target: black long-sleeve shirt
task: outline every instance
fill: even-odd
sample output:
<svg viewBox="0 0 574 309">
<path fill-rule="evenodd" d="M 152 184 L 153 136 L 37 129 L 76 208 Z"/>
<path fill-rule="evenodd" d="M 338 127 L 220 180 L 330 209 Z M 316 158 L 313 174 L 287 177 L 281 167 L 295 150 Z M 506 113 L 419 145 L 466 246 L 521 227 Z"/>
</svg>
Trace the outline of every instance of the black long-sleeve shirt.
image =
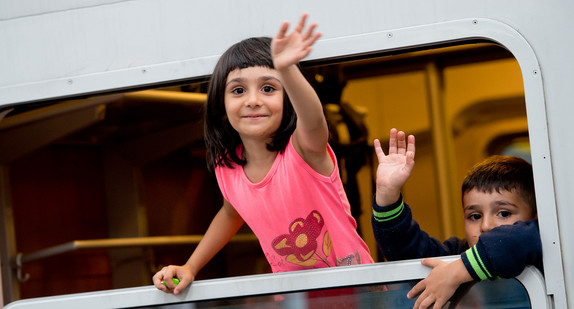
<svg viewBox="0 0 574 309">
<path fill-rule="evenodd" d="M 388 261 L 454 255 L 460 254 L 465 267 L 475 281 L 499 277 L 511 278 L 520 274 L 527 265 L 534 265 L 542 271 L 542 249 L 537 219 L 526 221 L 519 221 L 512 225 L 503 225 L 481 235 L 476 245 L 470 249 L 466 240 L 452 237 L 441 243 L 440 241 L 424 232 L 412 217 L 411 208 L 403 201 L 402 196 L 397 202 L 391 205 L 381 207 L 377 205 L 373 198 L 373 209 L 372 224 L 375 238 L 384 255 Z"/>
</svg>

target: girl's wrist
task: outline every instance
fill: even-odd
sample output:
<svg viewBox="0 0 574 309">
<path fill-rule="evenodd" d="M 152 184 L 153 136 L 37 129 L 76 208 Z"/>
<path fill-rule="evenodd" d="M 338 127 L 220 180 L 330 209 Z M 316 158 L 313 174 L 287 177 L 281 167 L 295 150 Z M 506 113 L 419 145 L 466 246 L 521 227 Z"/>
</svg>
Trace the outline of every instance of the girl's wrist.
<svg viewBox="0 0 574 309">
<path fill-rule="evenodd" d="M 193 265 L 193 264 L 188 261 L 187 263 L 182 266 L 188 269 L 187 270 L 191 273 L 191 275 L 195 278 L 200 269 L 199 269 Z"/>
<path fill-rule="evenodd" d="M 277 71 L 281 74 L 286 74 L 290 72 L 291 70 L 295 69 L 299 70 L 298 69 L 296 65 L 297 64 L 291 64 L 283 66 L 276 66 L 274 62 L 275 70 Z"/>
</svg>

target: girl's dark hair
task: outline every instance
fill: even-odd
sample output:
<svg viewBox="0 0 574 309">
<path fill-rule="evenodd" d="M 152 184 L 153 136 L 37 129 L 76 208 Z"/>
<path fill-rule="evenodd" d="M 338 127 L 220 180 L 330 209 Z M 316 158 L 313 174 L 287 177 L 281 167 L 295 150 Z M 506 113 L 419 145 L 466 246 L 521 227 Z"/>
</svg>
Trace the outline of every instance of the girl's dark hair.
<svg viewBox="0 0 574 309">
<path fill-rule="evenodd" d="M 533 215 L 537 214 L 534 186 L 533 173 L 531 164 L 519 157 L 495 155 L 488 158 L 472 167 L 463 182 L 462 187 L 462 195 L 474 189 L 484 192 L 490 193 L 494 191 L 499 192 L 503 190 L 509 191 L 516 190 L 515 192 L 521 196 L 530 207 Z"/>
<path fill-rule="evenodd" d="M 246 164 L 246 160 L 238 156 L 236 149 L 242 142 L 239 135 L 231 125 L 227 117 L 224 102 L 224 94 L 228 74 L 234 70 L 257 66 L 274 68 L 270 48 L 271 38 L 265 37 L 256 37 L 243 40 L 233 45 L 221 56 L 216 65 L 209 83 L 204 122 L 204 134 L 207 151 L 207 163 L 209 169 L 219 166 L 226 166 L 231 168 L 233 163 L 240 165 Z M 282 121 L 271 143 L 266 146 L 268 150 L 281 152 L 285 149 L 296 126 L 297 117 L 288 96 L 284 92 L 283 107 L 283 116 Z"/>
</svg>

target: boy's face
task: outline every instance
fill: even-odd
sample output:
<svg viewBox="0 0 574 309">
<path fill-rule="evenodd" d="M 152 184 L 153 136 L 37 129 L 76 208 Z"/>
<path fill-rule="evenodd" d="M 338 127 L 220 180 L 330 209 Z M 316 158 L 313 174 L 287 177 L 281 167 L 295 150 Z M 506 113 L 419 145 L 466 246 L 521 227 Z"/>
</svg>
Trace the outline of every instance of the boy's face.
<svg viewBox="0 0 574 309">
<path fill-rule="evenodd" d="M 489 193 L 480 191 L 475 188 L 463 195 L 463 208 L 465 220 L 465 229 L 467 241 L 470 247 L 474 246 L 478 241 L 480 235 L 500 225 L 510 225 L 518 221 L 526 221 L 534 219 L 531 209 L 521 196 L 514 190 L 510 191 L 502 190 L 499 192 L 494 191 Z"/>
</svg>

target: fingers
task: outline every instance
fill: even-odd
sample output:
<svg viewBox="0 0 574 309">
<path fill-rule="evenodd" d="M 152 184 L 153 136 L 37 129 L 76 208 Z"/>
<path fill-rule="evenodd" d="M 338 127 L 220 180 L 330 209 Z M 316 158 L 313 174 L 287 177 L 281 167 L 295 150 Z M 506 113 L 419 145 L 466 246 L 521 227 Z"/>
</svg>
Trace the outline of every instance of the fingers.
<svg viewBox="0 0 574 309">
<path fill-rule="evenodd" d="M 425 291 L 418 297 L 414 304 L 413 309 L 418 309 L 429 308 L 432 306 L 433 309 L 435 308 L 440 309 L 444 304 L 444 302 L 440 302 L 434 299 L 436 298 L 432 295 L 430 295 Z M 411 293 L 410 291 L 408 295 L 412 294 Z M 419 282 L 420 283 L 423 281 Z M 413 297 L 408 297 L 411 298 Z"/>
<path fill-rule="evenodd" d="M 392 128 L 390 132 L 389 145 L 389 155 L 392 154 L 396 154 L 397 152 L 397 129 L 393 128 Z"/>
<path fill-rule="evenodd" d="M 446 301 L 438 300 L 437 299 L 434 303 L 433 309 L 439 309 L 443 308 L 443 307 L 446 303 Z"/>
<path fill-rule="evenodd" d="M 316 40 L 318 40 L 322 34 L 321 32 L 314 33 L 318 25 L 317 23 L 314 23 L 310 25 L 308 29 L 305 33 L 303 37 L 306 43 L 306 45 L 310 46 L 314 44 Z"/>
<path fill-rule="evenodd" d="M 301 18 L 294 31 L 300 33 L 304 42 L 307 47 L 311 46 L 320 38 L 322 34 L 320 32 L 314 33 L 318 25 L 317 23 L 312 23 L 307 29 L 303 34 L 303 32 L 305 28 L 305 24 L 308 16 L 308 13 L 304 13 Z M 284 35 L 285 35 L 287 30 L 286 28 L 283 34 Z"/>
<path fill-rule="evenodd" d="M 162 284 L 162 281 L 164 281 L 164 272 L 166 268 L 165 266 L 164 268 L 156 273 L 152 278 L 154 285 L 157 289 L 168 293 L 172 292 L 167 288 L 167 287 Z"/>
<path fill-rule="evenodd" d="M 397 154 L 404 155 L 412 149 L 413 155 L 414 160 L 414 135 L 409 135 L 408 139 L 408 143 L 407 145 L 406 135 L 403 131 L 399 131 L 393 127 L 390 132 L 389 145 L 389 154 Z"/>
<path fill-rule="evenodd" d="M 423 291 L 425 290 L 425 282 L 426 281 L 422 280 L 416 284 L 407 294 L 407 298 L 411 299 L 415 297 Z"/>
<path fill-rule="evenodd" d="M 406 151 L 406 146 L 407 144 L 405 138 L 405 134 L 403 131 L 399 131 L 397 134 L 397 142 L 398 146 L 397 153 L 401 155 L 405 155 Z"/>
<path fill-rule="evenodd" d="M 421 300 L 418 307 L 416 308 L 427 308 L 431 307 L 434 302 L 434 298 L 428 297 L 426 297 Z M 420 296 L 418 300 L 417 298 L 417 303 L 420 299 Z"/>
<path fill-rule="evenodd" d="M 444 280 L 451 276 L 450 271 L 440 266 L 448 265 L 448 263 L 439 259 L 427 258 L 421 261 L 422 265 L 433 268 L 430 274 L 424 279 L 418 283 L 411 289 L 407 295 L 408 298 L 413 298 L 420 294 L 417 299 L 413 308 L 442 308 L 448 301 L 453 294 L 458 286 L 454 287 Z"/>
<path fill-rule="evenodd" d="M 305 32 L 306 33 L 302 33 L 304 41 L 305 40 L 307 40 L 312 37 L 314 30 L 317 26 L 317 23 L 312 23 Z"/>
<path fill-rule="evenodd" d="M 162 291 L 167 292 L 167 288 L 161 284 L 162 278 L 160 272 L 157 272 L 152 278 L 154 285 L 157 289 Z"/>
<path fill-rule="evenodd" d="M 407 157 L 407 163 L 410 163 L 414 161 L 415 155 L 415 139 L 414 135 L 409 135 L 408 138 L 406 153 Z"/>
<path fill-rule="evenodd" d="M 376 139 L 375 139 L 373 143 L 374 144 L 375 152 L 380 162 L 380 159 L 385 157 L 385 154 L 381 146 L 381 144 L 380 140 Z"/>
<path fill-rule="evenodd" d="M 412 288 L 407 294 L 407 298 L 411 299 L 415 297 L 420 294 L 415 302 L 414 306 L 413 307 L 414 309 L 423 308 L 427 308 L 432 305 L 434 301 L 432 297 L 425 291 L 426 287 L 426 280 L 423 279 Z"/>
<path fill-rule="evenodd" d="M 153 276 L 153 282 L 155 287 L 167 293 L 171 293 L 175 292 L 175 290 L 180 284 L 176 286 L 171 278 L 178 278 L 177 273 L 177 268 L 174 266 L 168 266 L 164 267 Z M 184 287 L 178 289 L 178 292 L 182 290 Z M 189 279 L 186 280 L 189 281 Z"/>
<path fill-rule="evenodd" d="M 410 159 L 414 160 L 415 150 L 415 139 L 414 135 L 409 135 L 407 138 L 406 135 L 403 131 L 399 131 L 394 128 L 390 130 L 389 147 L 389 154 L 396 154 L 405 155 Z"/>
<path fill-rule="evenodd" d="M 303 14 L 295 30 L 296 31 L 301 33 L 303 30 L 304 29 L 306 20 L 308 16 L 308 13 L 303 13 Z"/>
<path fill-rule="evenodd" d="M 276 39 L 283 39 L 285 36 L 287 32 L 289 26 L 289 22 L 288 21 L 284 21 L 281 25 L 279 30 L 276 36 Z"/>
<path fill-rule="evenodd" d="M 422 306 L 422 302 L 425 300 L 423 296 L 421 295 L 416 301 L 414 307 L 413 305 L 413 309 L 414 309 L 427 308 Z"/>
<path fill-rule="evenodd" d="M 300 33 L 303 44 L 301 49 L 305 51 L 305 58 L 311 51 L 311 47 L 323 34 L 319 32 L 315 33 L 315 31 L 318 25 L 317 23 L 312 23 L 305 32 L 305 23 L 308 15 L 306 12 L 302 17 L 300 21 L 294 31 L 295 32 Z"/>
<path fill-rule="evenodd" d="M 433 268 L 433 269 L 438 266 L 443 264 L 447 264 L 444 261 L 432 258 L 426 258 L 421 261 L 421 263 L 422 265 Z"/>
<path fill-rule="evenodd" d="M 179 283 L 175 288 L 173 291 L 174 295 L 178 295 L 180 293 L 192 282 L 189 278 L 185 277 L 181 279 Z"/>
</svg>

